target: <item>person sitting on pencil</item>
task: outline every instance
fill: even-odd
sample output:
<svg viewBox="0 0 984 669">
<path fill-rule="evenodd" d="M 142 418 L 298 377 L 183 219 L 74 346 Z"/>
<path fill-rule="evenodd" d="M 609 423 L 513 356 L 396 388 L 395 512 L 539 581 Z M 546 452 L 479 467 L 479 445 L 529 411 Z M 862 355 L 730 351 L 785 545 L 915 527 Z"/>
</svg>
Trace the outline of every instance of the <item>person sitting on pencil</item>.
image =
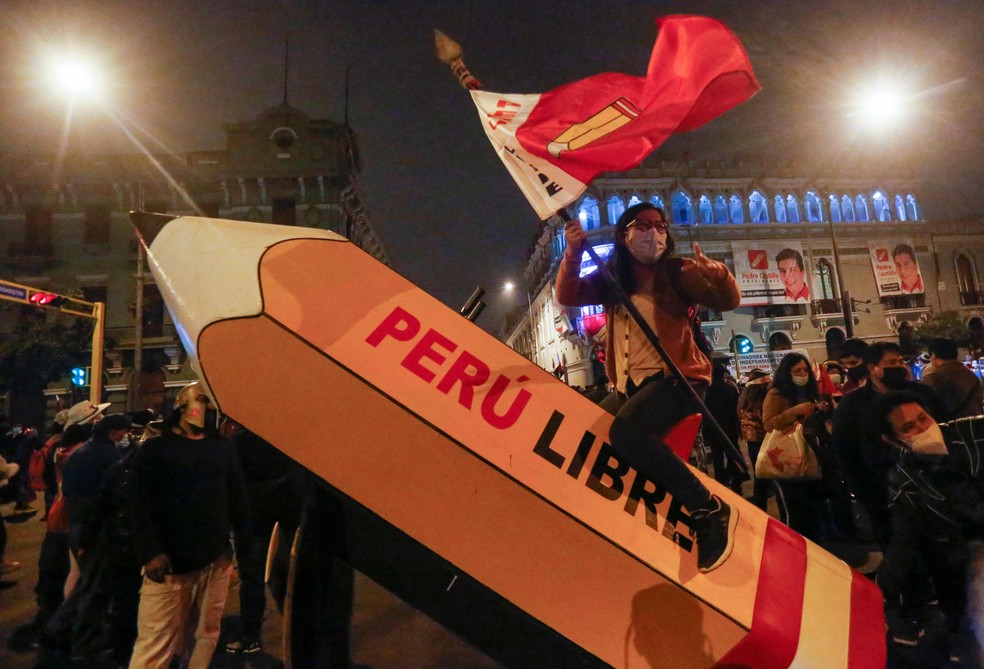
<svg viewBox="0 0 984 669">
<path fill-rule="evenodd" d="M 695 243 L 693 260 L 673 257 L 674 245 L 664 211 L 646 202 L 629 207 L 618 220 L 615 233 L 615 247 L 608 264 L 612 275 L 659 337 L 671 362 L 663 359 L 624 306 L 616 302 L 614 291 L 600 271 L 579 277 L 582 251 L 587 235 L 575 219 L 565 226 L 567 249 L 556 280 L 556 297 L 563 306 L 605 305 L 608 330 L 606 360 L 607 374 L 617 390 L 601 405 L 615 415 L 608 438 L 616 452 L 646 478 L 663 487 L 688 509 L 697 545 L 697 561 L 700 572 L 708 572 L 720 566 L 731 555 L 739 511 L 711 493 L 663 440 L 670 428 L 694 410 L 692 395 L 678 384 L 669 365 L 674 363 L 701 398 L 711 381 L 711 362 L 696 344 L 688 309 L 700 303 L 719 311 L 733 310 L 741 302 L 737 283 L 724 264 L 707 258 Z"/>
</svg>

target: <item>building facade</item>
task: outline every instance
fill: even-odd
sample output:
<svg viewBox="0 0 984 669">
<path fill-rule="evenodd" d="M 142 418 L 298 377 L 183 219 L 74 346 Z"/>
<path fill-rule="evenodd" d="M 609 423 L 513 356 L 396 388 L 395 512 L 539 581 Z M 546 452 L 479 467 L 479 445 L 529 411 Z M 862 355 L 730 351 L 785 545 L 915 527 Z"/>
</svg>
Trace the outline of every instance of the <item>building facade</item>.
<svg viewBox="0 0 984 669">
<path fill-rule="evenodd" d="M 361 166 L 356 138 L 349 126 L 311 118 L 286 103 L 263 112 L 253 120 L 225 125 L 225 151 L 195 151 L 182 154 L 133 154 L 51 156 L 0 154 L 0 279 L 106 303 L 106 401 L 113 401 L 115 410 L 143 407 L 166 408 L 175 390 L 195 378 L 149 271 L 138 272 L 138 246 L 127 214 L 139 210 L 177 215 L 194 215 L 326 229 L 342 234 L 382 262 L 390 263 L 356 191 Z M 37 317 L 36 307 L 8 305 L 0 311 L 0 337 L 9 336 L 22 318 Z M 69 391 L 67 380 L 49 385 L 47 413 L 50 417 L 57 396 L 63 403 Z M 141 301 L 141 333 L 137 333 L 136 304 Z M 140 371 L 133 369 L 135 359 L 142 359 Z M 66 318 L 50 311 L 46 318 Z M 140 339 L 140 356 L 134 353 Z"/>
<path fill-rule="evenodd" d="M 612 250 L 614 224 L 627 206 L 647 201 L 666 210 L 678 255 L 688 256 L 697 242 L 705 254 L 726 264 L 742 285 L 743 306 L 725 315 L 702 310 L 702 327 L 717 352 L 729 354 L 738 346 L 756 352 L 804 349 L 818 362 L 835 356 L 840 343 L 850 335 L 869 340 L 898 340 L 940 312 L 957 311 L 969 330 L 973 349 L 984 345 L 984 297 L 979 283 L 984 251 L 984 220 L 945 220 L 924 214 L 920 206 L 920 180 L 913 176 L 865 174 L 863 170 L 839 169 L 835 176 L 797 176 L 798 168 L 759 164 L 661 160 L 644 163 L 638 170 L 599 177 L 571 208 L 587 231 L 589 241 L 602 259 Z M 545 223 L 525 269 L 530 308 L 504 331 L 507 344 L 574 385 L 590 385 L 601 370 L 596 358 L 603 355 L 606 317 L 601 306 L 568 309 L 556 304 L 551 287 L 565 248 L 562 221 L 555 217 Z M 794 294 L 784 291 L 780 268 L 800 269 L 804 280 Z M 581 274 L 596 270 L 585 252 Z M 845 319 L 845 301 L 850 303 L 850 325 Z"/>
</svg>

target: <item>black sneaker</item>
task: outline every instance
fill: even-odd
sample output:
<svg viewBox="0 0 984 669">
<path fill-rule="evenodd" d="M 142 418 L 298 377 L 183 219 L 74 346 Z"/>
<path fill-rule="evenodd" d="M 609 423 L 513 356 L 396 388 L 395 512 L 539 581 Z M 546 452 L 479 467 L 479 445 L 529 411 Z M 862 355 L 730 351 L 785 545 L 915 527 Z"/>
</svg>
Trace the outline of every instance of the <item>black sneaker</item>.
<svg viewBox="0 0 984 669">
<path fill-rule="evenodd" d="M 920 620 L 914 619 L 904 619 L 899 621 L 892 625 L 892 642 L 898 645 L 909 647 L 915 647 L 919 645 L 920 641 L 925 634 L 925 629 Z"/>
<path fill-rule="evenodd" d="M 228 643 L 223 646 L 223 651 L 227 653 L 236 654 L 249 654 L 259 652 L 263 649 L 259 638 L 243 636 L 241 636 L 233 641 Z"/>
<path fill-rule="evenodd" d="M 697 560 L 699 571 L 705 573 L 712 571 L 725 562 L 732 553 L 738 518 L 738 510 L 731 507 L 717 496 L 712 494 L 712 508 L 703 508 L 690 512 L 694 535 L 697 545 Z"/>
</svg>

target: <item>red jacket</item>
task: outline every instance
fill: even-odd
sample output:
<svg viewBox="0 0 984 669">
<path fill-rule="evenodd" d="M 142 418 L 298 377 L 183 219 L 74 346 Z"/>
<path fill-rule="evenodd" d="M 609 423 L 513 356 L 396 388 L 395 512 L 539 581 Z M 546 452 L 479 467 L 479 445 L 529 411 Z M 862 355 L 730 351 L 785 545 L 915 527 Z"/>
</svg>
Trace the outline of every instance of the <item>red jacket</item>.
<svg viewBox="0 0 984 669">
<path fill-rule="evenodd" d="M 692 259 L 671 257 L 662 259 L 656 264 L 657 275 L 655 288 L 653 321 L 660 340 L 668 355 L 689 381 L 711 383 L 711 363 L 696 346 L 687 312 L 690 304 L 701 304 L 719 311 L 727 311 L 736 308 L 740 301 L 740 292 L 735 278 L 729 273 L 718 279 L 703 275 Z M 555 283 L 557 301 L 566 306 L 603 305 L 609 315 L 615 302 L 599 270 L 580 279 L 580 258 L 564 255 Z M 606 345 L 606 370 L 612 382 L 618 384 L 614 361 L 614 318 L 607 317 L 608 334 Z"/>
</svg>

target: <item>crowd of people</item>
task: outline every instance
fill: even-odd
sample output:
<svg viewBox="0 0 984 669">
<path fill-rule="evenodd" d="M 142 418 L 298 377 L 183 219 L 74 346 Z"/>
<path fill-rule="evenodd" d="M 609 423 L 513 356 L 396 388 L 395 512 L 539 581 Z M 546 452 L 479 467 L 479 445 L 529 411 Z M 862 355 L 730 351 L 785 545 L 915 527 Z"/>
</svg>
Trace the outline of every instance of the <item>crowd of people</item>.
<svg viewBox="0 0 984 669">
<path fill-rule="evenodd" d="M 220 424 L 213 403 L 197 382 L 179 391 L 173 411 L 164 418 L 151 411 L 105 414 L 110 405 L 82 401 L 57 414 L 45 440 L 34 430 L 5 430 L 2 454 L 10 454 L 13 461 L 0 463 L 0 493 L 19 504 L 43 506 L 46 531 L 38 556 L 37 610 L 31 622 L 13 631 L 7 646 L 15 652 L 38 652 L 39 666 L 164 668 L 175 666 L 205 669 L 216 651 L 235 558 L 239 565 L 241 631 L 221 648 L 225 653 L 246 654 L 261 651 L 260 629 L 266 605 L 264 574 L 267 545 L 277 514 L 280 485 L 297 476 L 298 468 L 277 450 L 226 418 Z M 0 555 L 3 573 L 15 572 L 29 556 L 5 559 L 6 533 L 0 534 Z"/>
<path fill-rule="evenodd" d="M 906 359 L 895 342 L 844 341 L 838 358 L 816 364 L 797 351 L 786 353 L 774 369 L 748 369 L 740 382 L 730 373 L 729 358 L 716 359 L 705 403 L 732 442 L 746 448 L 748 475 L 730 461 L 728 453 L 706 429 L 704 439 L 710 454 L 710 474 L 813 541 L 873 545 L 876 549 L 863 569 L 884 590 L 891 642 L 904 646 L 918 646 L 933 610 L 941 613 L 950 638 L 950 654 L 956 666 L 984 666 L 984 638 L 984 402 L 984 385 L 969 366 L 958 360 L 958 347 L 951 339 L 932 340 L 922 360 Z M 765 479 L 753 474 L 762 444 L 770 432 L 790 433 L 799 424 L 820 465 L 820 478 Z M 595 386 L 580 390 L 587 397 L 601 404 L 613 391 L 604 377 Z"/>
</svg>

